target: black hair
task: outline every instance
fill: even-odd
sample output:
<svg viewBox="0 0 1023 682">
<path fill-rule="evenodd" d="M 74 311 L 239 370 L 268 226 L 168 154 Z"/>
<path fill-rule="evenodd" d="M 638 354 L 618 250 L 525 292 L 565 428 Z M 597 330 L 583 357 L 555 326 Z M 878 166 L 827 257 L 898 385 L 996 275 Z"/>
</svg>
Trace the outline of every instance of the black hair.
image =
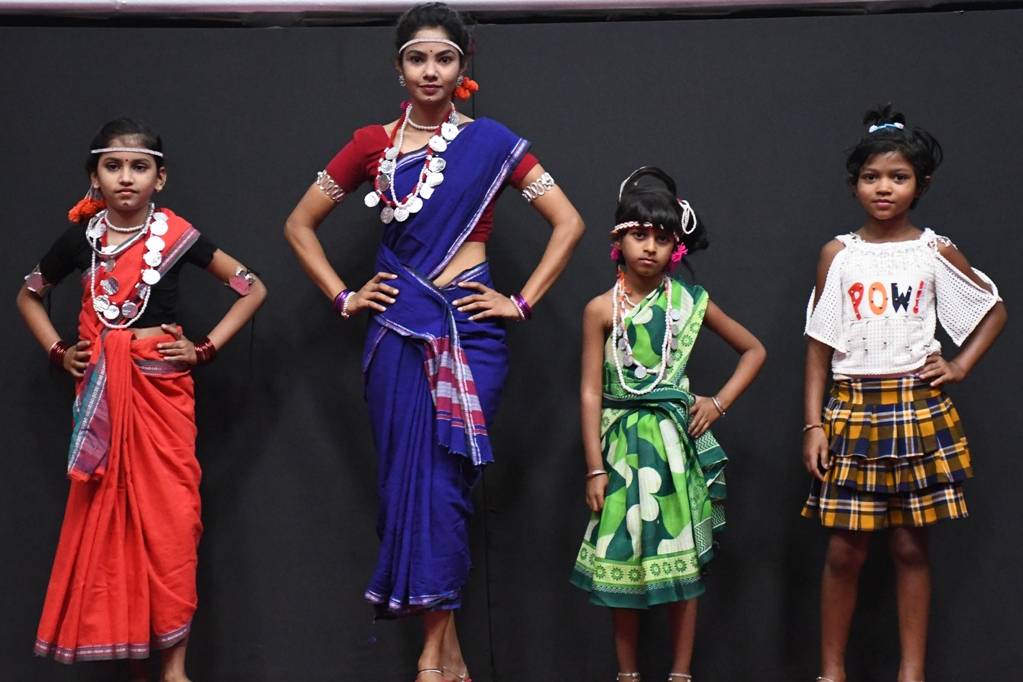
<svg viewBox="0 0 1023 682">
<path fill-rule="evenodd" d="M 648 223 L 668 231 L 685 245 L 688 255 L 709 247 L 706 224 L 694 211 L 687 217 L 678 201 L 675 181 L 664 171 L 653 166 L 645 166 L 636 170 L 622 183 L 615 218 L 616 224 L 633 221 Z M 663 187 L 640 183 L 641 179 L 648 176 L 653 177 L 663 183 Z M 685 230 L 695 223 L 695 227 L 687 234 Z M 688 218 L 686 226 L 681 223 L 684 217 Z M 619 255 L 619 263 L 624 263 L 624 257 Z"/>
<path fill-rule="evenodd" d="M 901 112 L 894 111 L 890 103 L 865 112 L 862 124 L 876 128 L 870 132 L 850 151 L 846 161 L 849 184 L 855 186 L 863 166 L 872 156 L 896 152 L 902 154 L 912 166 L 916 175 L 917 196 L 911 204 L 911 208 L 915 207 L 919 199 L 929 186 L 931 177 L 943 160 L 943 152 L 939 143 L 931 134 L 919 127 L 909 127 L 905 125 L 905 118 Z"/>
<path fill-rule="evenodd" d="M 425 28 L 442 28 L 447 34 L 462 50 L 458 61 L 463 65 L 474 49 L 472 36 L 464 18 L 458 11 L 441 2 L 431 2 L 416 5 L 404 12 L 399 18 L 396 26 L 395 45 L 397 49 L 413 38 L 418 31 Z M 399 53 L 398 58 L 400 62 L 401 55 Z"/>
<path fill-rule="evenodd" d="M 163 152 L 161 137 L 139 120 L 123 117 L 108 122 L 103 126 L 90 145 L 90 149 L 95 150 L 109 147 L 114 139 L 119 138 L 123 141 L 130 140 L 132 146 L 137 146 L 155 151 Z M 100 154 L 90 154 L 86 164 L 86 170 L 91 174 L 97 170 Z M 165 166 L 163 157 L 152 156 L 158 169 Z"/>
</svg>

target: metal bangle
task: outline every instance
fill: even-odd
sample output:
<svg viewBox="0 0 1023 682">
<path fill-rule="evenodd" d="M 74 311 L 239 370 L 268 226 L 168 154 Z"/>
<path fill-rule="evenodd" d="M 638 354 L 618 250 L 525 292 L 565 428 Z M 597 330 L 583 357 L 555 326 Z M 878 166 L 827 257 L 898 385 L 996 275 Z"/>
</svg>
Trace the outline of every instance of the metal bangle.
<svg viewBox="0 0 1023 682">
<path fill-rule="evenodd" d="M 539 178 L 521 190 L 522 195 L 530 204 L 539 197 L 545 194 L 555 186 L 555 182 L 549 172 L 545 172 Z"/>
<path fill-rule="evenodd" d="M 196 365 L 203 365 L 208 364 L 216 358 L 217 354 L 217 350 L 208 337 L 205 337 L 194 345 L 197 360 Z"/>
<path fill-rule="evenodd" d="M 714 405 L 718 411 L 721 417 L 725 416 L 726 412 L 718 400 L 717 396 L 712 396 L 712 401 Z"/>
<path fill-rule="evenodd" d="M 514 294 L 509 297 L 515 306 L 519 314 L 520 321 L 527 321 L 531 320 L 533 316 L 533 312 L 531 307 L 521 294 Z"/>
<path fill-rule="evenodd" d="M 335 298 L 333 304 L 333 310 L 344 319 L 348 319 L 352 316 L 348 309 L 349 300 L 353 292 L 349 289 L 343 289 Z"/>
<path fill-rule="evenodd" d="M 824 423 L 815 423 L 813 424 L 805 424 L 802 430 L 804 434 L 811 430 L 815 428 L 819 428 L 824 429 Z"/>
<path fill-rule="evenodd" d="M 586 474 L 586 479 L 591 479 L 601 475 L 608 475 L 607 471 L 603 469 L 596 469 L 591 471 Z"/>
<path fill-rule="evenodd" d="M 64 359 L 68 350 L 73 346 L 69 343 L 62 340 L 58 340 L 48 349 L 48 358 L 49 362 L 60 369 L 64 369 Z"/>
</svg>

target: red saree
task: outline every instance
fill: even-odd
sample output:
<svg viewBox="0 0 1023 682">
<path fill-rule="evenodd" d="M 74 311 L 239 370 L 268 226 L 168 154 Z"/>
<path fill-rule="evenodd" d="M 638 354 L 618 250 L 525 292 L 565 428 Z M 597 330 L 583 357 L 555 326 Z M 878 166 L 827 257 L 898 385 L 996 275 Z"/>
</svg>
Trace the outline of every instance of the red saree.
<svg viewBox="0 0 1023 682">
<path fill-rule="evenodd" d="M 93 342 L 89 371 L 78 386 L 75 438 L 72 444 L 69 497 L 35 646 L 35 653 L 66 663 L 83 660 L 149 657 L 150 650 L 171 647 L 187 639 L 196 603 L 197 548 L 201 533 L 199 487 L 201 472 L 195 454 L 194 390 L 188 364 L 164 361 L 155 346 L 172 338 L 168 334 L 138 340 L 130 330 L 106 330 L 93 309 L 89 271 L 83 277 L 85 292 L 79 323 L 80 336 Z M 158 269 L 166 271 L 199 235 L 185 221 L 170 215 L 164 264 Z M 138 282 L 144 248 L 141 242 L 120 254 L 109 274 L 124 282 Z M 122 305 L 135 287 L 123 285 L 124 293 L 109 298 Z M 83 472 L 78 465 L 91 457 L 94 465 Z M 108 275 L 97 265 L 97 281 Z M 75 451 L 84 441 L 86 452 Z"/>
</svg>

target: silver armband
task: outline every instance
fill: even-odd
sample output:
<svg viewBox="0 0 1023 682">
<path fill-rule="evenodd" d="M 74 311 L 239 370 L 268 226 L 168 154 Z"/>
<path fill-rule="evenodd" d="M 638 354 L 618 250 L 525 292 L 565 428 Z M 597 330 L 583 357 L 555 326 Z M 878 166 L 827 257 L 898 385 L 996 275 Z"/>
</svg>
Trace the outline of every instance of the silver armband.
<svg viewBox="0 0 1023 682">
<path fill-rule="evenodd" d="M 316 184 L 324 193 L 329 198 L 336 203 L 340 203 L 346 195 L 345 190 L 337 184 L 331 176 L 325 170 L 318 173 Z"/>
<path fill-rule="evenodd" d="M 549 172 L 545 172 L 536 180 L 525 187 L 521 192 L 523 197 L 531 204 L 537 198 L 543 195 L 554 188 L 555 182 Z"/>
<path fill-rule="evenodd" d="M 38 265 L 29 274 L 25 276 L 25 285 L 28 290 L 33 292 L 40 298 L 45 298 L 52 289 L 54 285 L 46 280 L 42 275 Z"/>
</svg>

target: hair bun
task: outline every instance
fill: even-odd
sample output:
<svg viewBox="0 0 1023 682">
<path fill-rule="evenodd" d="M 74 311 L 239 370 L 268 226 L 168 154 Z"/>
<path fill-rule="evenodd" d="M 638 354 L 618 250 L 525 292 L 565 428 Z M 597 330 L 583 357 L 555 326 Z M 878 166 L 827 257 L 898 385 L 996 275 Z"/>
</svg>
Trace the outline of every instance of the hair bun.
<svg viewBox="0 0 1023 682">
<path fill-rule="evenodd" d="M 619 202 L 627 192 L 639 186 L 639 180 L 644 177 L 649 176 L 656 178 L 663 183 L 670 194 L 677 197 L 677 191 L 675 182 L 666 172 L 659 168 L 651 166 L 643 166 L 634 171 L 621 183 L 618 198 Z"/>
<path fill-rule="evenodd" d="M 897 123 L 905 125 L 906 121 L 904 115 L 900 112 L 894 110 L 890 102 L 882 106 L 867 111 L 864 116 L 862 122 L 865 125 L 869 126 L 873 125 L 880 126 Z"/>
</svg>

